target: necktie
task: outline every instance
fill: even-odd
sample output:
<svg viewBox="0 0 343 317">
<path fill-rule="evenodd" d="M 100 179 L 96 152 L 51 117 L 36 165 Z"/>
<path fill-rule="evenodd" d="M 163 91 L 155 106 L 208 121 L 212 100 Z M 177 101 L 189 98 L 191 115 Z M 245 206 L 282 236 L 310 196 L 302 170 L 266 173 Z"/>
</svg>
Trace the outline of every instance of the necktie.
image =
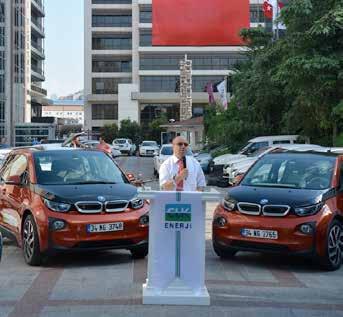
<svg viewBox="0 0 343 317">
<path fill-rule="evenodd" d="M 184 183 L 182 179 L 181 181 L 177 182 L 176 185 L 176 191 L 183 191 L 183 187 Z M 182 160 L 178 160 L 177 165 L 178 163 L 178 174 L 179 176 L 184 167 L 183 162 Z"/>
</svg>

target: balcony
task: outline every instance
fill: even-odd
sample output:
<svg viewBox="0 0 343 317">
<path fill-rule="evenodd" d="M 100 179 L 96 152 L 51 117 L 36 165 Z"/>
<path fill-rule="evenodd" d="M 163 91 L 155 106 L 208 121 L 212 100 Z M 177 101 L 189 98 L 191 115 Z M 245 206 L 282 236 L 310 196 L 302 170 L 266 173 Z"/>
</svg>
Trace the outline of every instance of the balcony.
<svg viewBox="0 0 343 317">
<path fill-rule="evenodd" d="M 36 55 L 37 58 L 38 56 L 38 59 L 45 59 L 45 57 L 44 48 L 36 43 L 32 42 L 31 43 L 31 47 L 32 53 Z"/>
<path fill-rule="evenodd" d="M 45 17 L 45 13 L 44 4 L 42 0 L 31 0 L 31 6 L 32 10 L 33 10 L 41 17 Z"/>
<path fill-rule="evenodd" d="M 36 67 L 32 65 L 31 70 L 31 74 L 32 80 L 33 82 L 38 81 L 45 81 L 45 77 L 44 72 L 42 68 Z"/>
<path fill-rule="evenodd" d="M 40 37 L 43 38 L 45 37 L 45 33 L 44 26 L 42 23 L 35 19 L 31 19 L 31 28 L 32 32 L 33 32 Z"/>
<path fill-rule="evenodd" d="M 46 96 L 47 96 L 47 90 L 40 87 L 32 84 L 31 86 L 31 90 L 36 93 Z"/>
</svg>

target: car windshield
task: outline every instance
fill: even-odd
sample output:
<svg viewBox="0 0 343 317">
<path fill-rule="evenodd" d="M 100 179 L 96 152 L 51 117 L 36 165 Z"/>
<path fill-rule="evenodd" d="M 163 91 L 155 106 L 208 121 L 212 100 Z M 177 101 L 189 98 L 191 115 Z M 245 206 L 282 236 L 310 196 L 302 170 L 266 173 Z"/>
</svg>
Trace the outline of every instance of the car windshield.
<svg viewBox="0 0 343 317">
<path fill-rule="evenodd" d="M 121 144 L 125 144 L 126 142 L 126 140 L 124 139 L 118 139 L 120 140 L 115 140 L 114 143 Z"/>
<path fill-rule="evenodd" d="M 157 143 L 155 142 L 144 141 L 142 144 L 142 146 L 149 146 L 156 147 L 157 145 Z"/>
<path fill-rule="evenodd" d="M 173 155 L 173 150 L 172 146 L 165 146 L 163 147 L 162 147 L 161 151 L 161 155 Z M 192 156 L 193 154 L 190 148 L 188 146 L 186 154 L 188 156 Z"/>
<path fill-rule="evenodd" d="M 126 183 L 128 182 L 123 174 L 112 160 L 105 153 L 98 151 L 72 150 L 61 150 L 59 151 L 47 151 L 34 153 L 34 158 L 37 181 L 38 184 L 47 185 L 60 185 L 83 184 L 107 184 Z"/>
<path fill-rule="evenodd" d="M 246 175 L 240 185 L 263 187 L 278 187 L 303 189 L 320 190 L 329 188 L 330 186 L 336 159 L 334 156 L 327 156 L 316 154 L 292 153 L 281 153 L 276 154 L 268 154 L 258 161 Z"/>
</svg>

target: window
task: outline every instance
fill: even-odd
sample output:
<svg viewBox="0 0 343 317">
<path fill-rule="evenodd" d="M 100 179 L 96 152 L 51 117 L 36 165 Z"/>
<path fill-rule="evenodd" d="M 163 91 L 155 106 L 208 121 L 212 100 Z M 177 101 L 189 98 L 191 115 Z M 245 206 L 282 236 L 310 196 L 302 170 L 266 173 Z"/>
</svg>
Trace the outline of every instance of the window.
<svg viewBox="0 0 343 317">
<path fill-rule="evenodd" d="M 118 105 L 116 104 L 93 104 L 92 107 L 92 120 L 117 120 L 118 118 Z"/>
<path fill-rule="evenodd" d="M 93 37 L 92 42 L 92 49 L 95 50 L 114 50 L 118 49 L 131 50 L 132 48 L 132 44 L 131 35 L 127 34 L 120 34 L 116 35 L 108 35 L 110 36 L 101 35 L 101 37 Z"/>
<path fill-rule="evenodd" d="M 92 26 L 95 27 L 131 27 L 132 25 L 132 16 L 129 14 L 123 14 L 121 15 L 93 15 L 92 18 Z"/>
<path fill-rule="evenodd" d="M 152 9 L 149 5 L 149 7 L 141 8 L 140 13 L 140 23 L 152 23 Z"/>
<path fill-rule="evenodd" d="M 152 34 L 150 33 L 145 32 L 140 34 L 140 46 L 152 46 Z"/>
<path fill-rule="evenodd" d="M 262 7 L 263 6 L 259 5 L 253 4 L 255 5 L 250 5 L 250 22 L 253 23 L 263 23 L 265 22 L 265 18 Z"/>
<path fill-rule="evenodd" d="M 5 181 L 9 179 L 9 177 L 14 176 L 21 176 L 23 175 L 27 168 L 27 160 L 25 156 L 23 155 L 18 155 L 14 156 L 11 156 L 7 162 L 6 165 L 3 170 L 2 177 Z"/>
<path fill-rule="evenodd" d="M 273 144 L 290 144 L 291 143 L 290 140 L 281 140 L 277 141 L 273 141 Z"/>
<path fill-rule="evenodd" d="M 93 83 L 92 88 L 93 94 L 117 94 L 118 92 L 118 85 L 121 83 L 131 83 L 131 79 L 129 78 L 93 78 L 92 83 Z"/>
<path fill-rule="evenodd" d="M 122 58 L 121 60 L 115 60 L 117 59 L 109 60 L 93 60 L 92 65 L 92 71 L 95 72 L 131 72 L 132 70 L 132 62 L 130 58 L 126 60 Z"/>
</svg>

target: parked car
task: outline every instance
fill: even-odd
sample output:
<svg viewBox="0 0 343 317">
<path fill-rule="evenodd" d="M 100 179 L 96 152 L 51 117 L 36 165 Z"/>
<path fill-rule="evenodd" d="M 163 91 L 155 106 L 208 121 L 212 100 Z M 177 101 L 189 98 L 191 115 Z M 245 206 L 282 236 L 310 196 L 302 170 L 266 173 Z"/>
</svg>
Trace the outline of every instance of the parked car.
<svg viewBox="0 0 343 317">
<path fill-rule="evenodd" d="M 30 265 L 39 265 L 44 255 L 48 255 L 53 251 L 88 251 L 108 249 L 127 249 L 131 251 L 133 257 L 137 258 L 146 256 L 148 252 L 148 217 L 149 205 L 143 200 L 137 197 L 137 188 L 131 185 L 126 177 L 112 159 L 103 152 L 92 150 L 63 148 L 55 150 L 41 150 L 37 148 L 14 149 L 9 155 L 0 173 L 1 178 L 0 189 L 0 200 L 1 206 L 8 206 L 0 209 L 0 231 L 6 236 L 15 239 L 22 249 L 25 261 Z"/>
<path fill-rule="evenodd" d="M 97 148 L 100 143 L 99 141 L 92 140 L 90 141 L 83 141 L 82 144 L 83 144 L 88 148 L 97 149 Z M 111 153 L 107 153 L 110 154 L 114 158 L 121 156 L 121 152 L 118 150 L 114 149 L 114 147 L 110 145 L 109 146 L 111 149 Z"/>
<path fill-rule="evenodd" d="M 324 149 L 307 153 L 277 149 L 259 159 L 245 175 L 238 186 L 229 189 L 225 198 L 215 211 L 213 221 L 213 246 L 217 255 L 221 257 L 232 257 L 239 251 L 273 252 L 288 254 L 308 255 L 317 259 L 324 268 L 330 270 L 336 270 L 341 266 L 343 249 L 343 155 L 329 152 Z"/>
<path fill-rule="evenodd" d="M 214 160 L 215 166 L 219 165 L 219 168 L 221 168 L 225 165 L 230 163 L 232 161 L 238 159 L 245 158 L 252 155 L 261 148 L 265 148 L 277 144 L 295 144 L 298 139 L 300 135 L 279 135 L 277 136 L 267 136 L 257 137 L 250 140 L 248 142 L 237 154 L 226 154 L 216 157 Z"/>
<path fill-rule="evenodd" d="M 142 156 L 153 156 L 158 154 L 159 148 L 159 147 L 156 141 L 143 141 L 139 146 L 139 155 Z"/>
<path fill-rule="evenodd" d="M 130 155 L 134 155 L 136 151 L 136 146 L 132 141 L 131 139 L 127 139 L 121 138 L 122 139 L 117 139 L 113 140 L 112 144 L 114 148 L 114 149 L 119 150 L 122 154 L 126 154 L 130 156 Z"/>
<path fill-rule="evenodd" d="M 161 166 L 164 161 L 168 158 L 173 155 L 173 151 L 172 144 L 167 144 L 162 146 L 159 152 L 159 155 L 155 156 L 154 159 L 154 174 L 156 177 L 159 173 L 160 166 Z M 193 154 L 190 147 L 188 147 L 187 150 L 186 155 L 193 156 Z"/>
<path fill-rule="evenodd" d="M 277 148 L 279 148 L 303 152 L 321 150 L 326 149 L 318 145 L 308 144 L 281 144 L 263 148 L 262 148 L 254 152 L 254 154 L 250 156 L 232 161 L 228 164 L 224 166 L 223 171 L 223 178 L 228 180 L 228 185 L 233 185 L 237 176 L 243 174 L 260 158 L 264 155 Z"/>
<path fill-rule="evenodd" d="M 195 157 L 200 164 L 205 174 L 206 173 L 212 173 L 214 169 L 214 165 L 213 158 L 211 152 L 201 152 Z"/>
</svg>

